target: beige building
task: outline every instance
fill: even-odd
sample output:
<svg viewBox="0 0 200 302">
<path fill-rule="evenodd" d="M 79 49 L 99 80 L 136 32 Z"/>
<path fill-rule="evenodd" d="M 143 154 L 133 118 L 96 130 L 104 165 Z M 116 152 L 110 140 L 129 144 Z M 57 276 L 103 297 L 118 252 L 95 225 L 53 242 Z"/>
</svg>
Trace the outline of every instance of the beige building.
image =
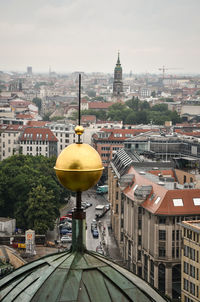
<svg viewBox="0 0 200 302">
<path fill-rule="evenodd" d="M 25 127 L 26 126 L 20 125 L 9 125 L 1 124 L 0 127 L 0 160 L 3 160 L 10 156 L 14 155 L 15 154 L 19 154 L 19 141 L 18 141 L 21 134 L 24 131 Z"/>
<path fill-rule="evenodd" d="M 181 276 L 181 302 L 200 302 L 200 220 L 196 221 L 184 221 L 181 223 L 182 229 L 183 247 L 182 252 L 181 265 L 182 269 Z M 196 201 L 200 206 L 200 197 Z"/>
<path fill-rule="evenodd" d="M 200 189 L 187 189 L 178 184 L 178 182 L 175 171 L 169 167 L 167 169 L 167 163 L 140 162 L 134 162 L 134 156 L 122 149 L 116 154 L 109 167 L 109 200 L 111 204 L 111 225 L 123 259 L 126 263 L 129 269 L 170 297 L 177 300 L 181 295 L 181 228 L 179 224 L 182 220 L 195 219 L 200 219 L 200 205 L 195 200 L 200 197 Z"/>
<path fill-rule="evenodd" d="M 30 155 L 37 156 L 42 155 L 47 157 L 56 156 L 57 156 L 57 139 L 51 130 L 47 128 L 33 127 L 26 127 L 19 139 L 20 148 L 20 152 L 24 155 Z"/>
<path fill-rule="evenodd" d="M 54 134 L 56 137 L 58 141 L 58 154 L 60 154 L 60 153 L 64 148 L 73 143 L 75 143 L 76 137 L 75 139 L 74 125 L 67 123 L 55 123 L 57 122 L 48 124 L 48 126 Z"/>
</svg>

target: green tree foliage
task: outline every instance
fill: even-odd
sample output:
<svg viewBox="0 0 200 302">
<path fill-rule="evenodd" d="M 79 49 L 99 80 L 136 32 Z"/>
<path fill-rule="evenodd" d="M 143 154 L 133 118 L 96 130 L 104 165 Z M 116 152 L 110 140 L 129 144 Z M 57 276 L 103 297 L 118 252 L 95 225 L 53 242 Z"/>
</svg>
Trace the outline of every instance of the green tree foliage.
<svg viewBox="0 0 200 302">
<path fill-rule="evenodd" d="M 42 101 L 40 98 L 36 97 L 37 98 L 33 98 L 32 102 L 38 107 L 39 113 L 41 111 Z"/>
<path fill-rule="evenodd" d="M 38 186 L 32 189 L 28 196 L 27 205 L 27 209 L 25 213 L 27 217 L 28 224 L 27 228 L 34 229 L 36 233 L 41 234 L 42 234 L 46 233 L 48 229 L 53 230 L 54 226 L 54 223 L 56 218 L 59 214 L 58 208 L 56 206 L 54 200 L 54 195 L 52 190 L 47 191 L 46 187 L 42 186 L 43 185 L 38 185 Z"/>
<path fill-rule="evenodd" d="M 125 104 L 117 103 L 113 104 L 113 105 L 109 107 L 109 110 L 107 116 L 110 120 L 115 121 L 121 121 L 125 122 L 126 118 L 130 111 Z"/>
<path fill-rule="evenodd" d="M 92 109 L 88 110 L 83 110 L 81 111 L 81 115 L 95 115 L 98 120 L 104 120 L 108 119 L 106 117 L 106 111 L 104 110 L 95 110 Z"/>
<path fill-rule="evenodd" d="M 60 205 L 66 202 L 65 199 L 70 197 L 70 193 L 60 185 L 53 169 L 56 158 L 48 158 L 41 156 L 37 157 L 20 155 L 15 155 L 0 162 L 0 210 L 1 216 L 16 218 L 18 228 L 26 229 L 28 224 L 28 219 L 26 213 L 30 206 L 28 202 L 31 193 L 36 192 L 33 190 L 40 185 L 46 190 L 47 194 L 53 195 L 54 205 L 58 211 Z"/>
<path fill-rule="evenodd" d="M 86 94 L 91 98 L 97 97 L 96 96 L 96 92 L 93 90 L 90 90 L 86 91 Z"/>
</svg>

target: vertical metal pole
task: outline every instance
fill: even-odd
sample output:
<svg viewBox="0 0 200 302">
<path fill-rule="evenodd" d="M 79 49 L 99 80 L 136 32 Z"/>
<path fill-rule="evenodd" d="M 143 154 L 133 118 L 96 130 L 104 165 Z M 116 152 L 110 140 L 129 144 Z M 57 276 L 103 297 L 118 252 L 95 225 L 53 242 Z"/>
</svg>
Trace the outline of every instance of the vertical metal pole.
<svg viewBox="0 0 200 302">
<path fill-rule="evenodd" d="M 80 127 L 81 115 L 81 74 L 79 74 L 79 98 L 78 113 L 78 124 Z M 80 135 L 78 135 L 78 143 L 80 143 Z"/>
</svg>

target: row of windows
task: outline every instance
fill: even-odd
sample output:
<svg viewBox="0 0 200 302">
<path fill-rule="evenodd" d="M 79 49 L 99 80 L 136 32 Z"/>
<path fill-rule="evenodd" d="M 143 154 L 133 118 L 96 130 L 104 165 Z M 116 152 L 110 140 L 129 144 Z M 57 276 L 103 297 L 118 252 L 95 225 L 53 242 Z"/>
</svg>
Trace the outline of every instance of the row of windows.
<svg viewBox="0 0 200 302">
<path fill-rule="evenodd" d="M 102 153 L 101 156 L 104 157 L 109 157 L 111 155 L 108 153 Z"/>
<path fill-rule="evenodd" d="M 183 269 L 185 274 L 187 274 L 194 278 L 197 278 L 195 279 L 199 280 L 199 269 L 192 265 L 186 262 L 184 262 L 184 267 Z"/>
<path fill-rule="evenodd" d="M 69 139 L 65 139 L 65 140 L 60 139 L 60 143 L 63 143 L 61 142 L 65 141 L 65 143 L 69 143 Z"/>
<path fill-rule="evenodd" d="M 193 299 L 189 298 L 186 296 L 184 296 L 184 302 L 195 302 Z"/>
<path fill-rule="evenodd" d="M 63 136 L 67 138 L 69 138 L 70 135 L 66 133 L 65 133 L 65 135 L 62 135 L 62 133 L 60 133 L 60 137 L 63 137 Z M 55 135 L 57 137 L 59 133 L 55 133 Z M 72 136 L 75 137 L 75 134 Z M 64 133 L 63 133 L 64 134 Z"/>
<path fill-rule="evenodd" d="M 101 150 L 105 151 L 109 151 L 110 149 L 110 147 L 101 147 Z"/>
<path fill-rule="evenodd" d="M 192 260 L 197 262 L 198 264 L 199 260 L 199 251 L 196 250 L 190 247 L 185 245 L 184 248 L 184 256 L 187 257 Z"/>
<path fill-rule="evenodd" d="M 66 131 L 70 131 L 71 130 L 72 132 L 72 129 L 65 127 L 67 128 L 63 127 L 59 127 L 55 126 L 57 127 L 51 126 L 51 129 L 54 130 Z"/>
<path fill-rule="evenodd" d="M 32 146 L 28 147 L 30 146 L 27 146 L 27 151 L 33 151 L 32 148 Z M 37 151 L 42 151 L 42 147 L 40 146 L 39 148 L 37 145 L 36 150 Z M 48 151 L 48 147 L 45 147 L 45 151 L 47 152 Z"/>
<path fill-rule="evenodd" d="M 40 153 L 42 152 L 37 152 L 39 153 L 36 153 L 36 157 L 37 156 L 43 155 L 44 157 L 44 154 Z M 30 151 L 30 153 L 27 152 L 27 155 L 33 155 Z M 45 153 L 46 158 L 47 156 L 48 158 L 48 153 Z"/>
<path fill-rule="evenodd" d="M 183 216 L 174 216 L 172 222 L 173 220 L 173 224 L 179 223 L 179 222 L 183 221 L 196 220 L 200 220 L 200 216 L 185 216 L 187 217 Z M 169 223 L 169 219 L 170 219 L 168 216 L 168 220 L 166 216 L 159 216 L 158 219 L 158 223 L 160 224 L 164 224 Z"/>
<path fill-rule="evenodd" d="M 172 232 L 172 238 L 173 242 L 175 240 L 179 240 L 180 238 L 180 231 L 178 230 L 175 231 L 174 229 Z M 159 230 L 159 240 L 166 240 L 166 230 Z M 175 235 L 176 233 L 176 237 Z"/>
<path fill-rule="evenodd" d="M 31 144 L 32 145 L 33 144 L 37 144 L 35 145 L 42 144 L 40 145 L 44 144 L 43 145 L 48 143 L 48 141 L 43 141 L 45 140 L 41 141 L 34 141 L 30 140 L 32 141 L 23 141 L 20 143 L 24 144 L 28 144 L 26 145 Z"/>
<path fill-rule="evenodd" d="M 195 284 L 184 278 L 184 282 L 183 286 L 184 290 L 188 291 L 189 292 L 193 295 L 197 297 L 198 299 L 199 295 L 199 286 L 195 286 Z"/>
<path fill-rule="evenodd" d="M 3 132 L 2 137 L 5 138 L 5 133 L 4 134 Z M 15 138 L 16 134 L 17 133 L 12 133 L 13 134 Z M 10 137 L 11 133 L 10 133 L 8 133 L 9 138 Z M 0 136 L 1 136 L 1 135 L 0 134 Z"/>
<path fill-rule="evenodd" d="M 187 231 L 184 227 L 184 237 L 188 237 L 187 238 L 192 240 L 195 241 L 199 242 L 199 234 L 197 234 L 197 233 L 187 229 Z"/>
</svg>

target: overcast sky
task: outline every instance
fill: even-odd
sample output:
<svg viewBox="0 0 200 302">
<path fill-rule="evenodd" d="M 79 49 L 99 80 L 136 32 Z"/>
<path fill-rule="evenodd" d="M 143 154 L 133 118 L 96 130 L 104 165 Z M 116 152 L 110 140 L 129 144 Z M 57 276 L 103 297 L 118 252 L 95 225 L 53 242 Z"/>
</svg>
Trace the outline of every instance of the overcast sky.
<svg viewBox="0 0 200 302">
<path fill-rule="evenodd" d="M 12 70 L 25 71 L 28 65 L 32 66 L 34 72 L 43 71 L 48 72 L 50 65 L 52 71 L 61 72 L 83 71 L 88 72 L 107 72 L 112 73 L 117 59 L 117 51 L 120 50 L 120 55 L 123 72 L 129 72 L 138 73 L 143 72 L 158 73 L 158 68 L 164 66 L 171 68 L 180 68 L 167 71 L 173 73 L 186 73 L 191 72 L 200 73 L 200 22 L 199 18 L 200 8 L 200 0 L 0 0 L 0 70 Z"/>
</svg>

